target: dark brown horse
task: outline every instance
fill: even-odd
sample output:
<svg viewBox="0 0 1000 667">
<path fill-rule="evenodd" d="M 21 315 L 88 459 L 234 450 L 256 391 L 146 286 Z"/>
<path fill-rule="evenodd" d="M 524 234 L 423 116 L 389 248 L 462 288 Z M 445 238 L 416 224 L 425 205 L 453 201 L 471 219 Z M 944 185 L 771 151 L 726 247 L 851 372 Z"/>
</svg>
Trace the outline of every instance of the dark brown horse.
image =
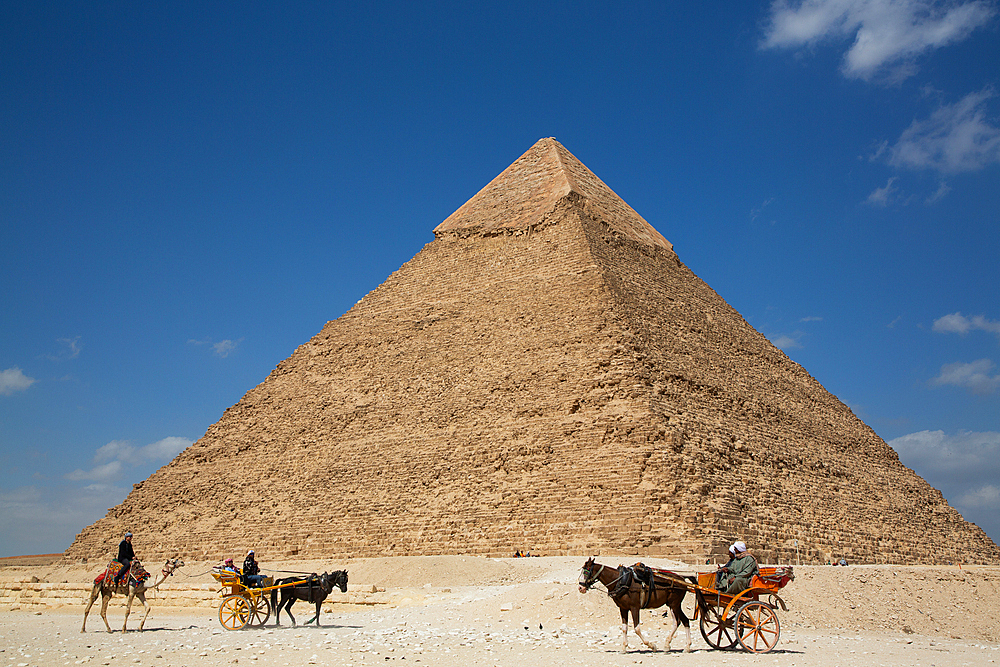
<svg viewBox="0 0 1000 667">
<path fill-rule="evenodd" d="M 681 604 L 688 589 L 682 576 L 659 570 L 653 576 L 653 586 L 644 587 L 639 581 L 641 575 L 636 568 L 620 566 L 615 568 L 596 563 L 593 557 L 584 563 L 579 580 L 580 592 L 584 593 L 599 582 L 608 590 L 608 594 L 620 609 L 623 628 L 622 652 L 627 651 L 628 614 L 631 612 L 635 633 L 646 646 L 653 650 L 658 649 L 641 634 L 639 615 L 640 609 L 651 609 L 667 606 L 673 618 L 675 625 L 666 643 L 666 650 L 670 650 L 670 645 L 681 622 L 685 626 L 687 641 L 684 652 L 691 652 L 690 621 L 681 608 Z"/>
<path fill-rule="evenodd" d="M 291 607 L 297 599 L 315 603 L 316 615 L 305 624 L 315 621 L 318 628 L 321 607 L 322 603 L 332 591 L 335 586 L 343 592 L 347 592 L 348 574 L 346 570 L 340 570 L 332 573 L 325 572 L 321 575 L 313 574 L 307 577 L 297 577 L 280 579 L 275 582 L 275 586 L 294 583 L 294 585 L 271 589 L 271 605 L 275 612 L 275 619 L 276 625 L 280 625 L 280 613 L 283 608 L 295 626 L 295 620 L 291 612 Z M 276 601 L 279 589 L 281 596 L 280 604 Z"/>
</svg>

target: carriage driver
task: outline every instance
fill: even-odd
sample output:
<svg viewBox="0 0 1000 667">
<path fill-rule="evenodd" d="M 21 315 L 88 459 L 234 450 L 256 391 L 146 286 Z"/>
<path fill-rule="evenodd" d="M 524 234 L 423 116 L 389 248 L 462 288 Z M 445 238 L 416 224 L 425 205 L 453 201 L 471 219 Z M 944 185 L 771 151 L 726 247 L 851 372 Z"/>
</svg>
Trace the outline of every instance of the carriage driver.
<svg viewBox="0 0 1000 667">
<path fill-rule="evenodd" d="M 744 542 L 736 541 L 729 549 L 731 557 L 727 563 L 718 570 L 716 580 L 716 588 L 720 593 L 731 594 L 739 593 L 747 588 L 754 575 L 758 574 L 759 570 L 757 562 L 749 552 Z"/>
<path fill-rule="evenodd" d="M 260 587 L 262 581 L 265 577 L 259 573 L 259 566 L 255 559 L 255 551 L 250 549 L 244 561 L 242 571 L 244 585 L 256 587 Z"/>
</svg>

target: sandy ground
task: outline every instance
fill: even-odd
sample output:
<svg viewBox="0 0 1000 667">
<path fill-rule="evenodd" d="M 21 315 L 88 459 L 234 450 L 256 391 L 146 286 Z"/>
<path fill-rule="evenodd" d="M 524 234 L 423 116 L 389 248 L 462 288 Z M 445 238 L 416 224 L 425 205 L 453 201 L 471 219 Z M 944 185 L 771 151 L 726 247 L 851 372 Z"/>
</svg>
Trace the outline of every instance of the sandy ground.
<svg viewBox="0 0 1000 667">
<path fill-rule="evenodd" d="M 167 608 L 152 601 L 153 609 L 143 632 L 105 633 L 96 606 L 88 621 L 88 632 L 81 635 L 82 606 L 30 611 L 0 611 L 0 667 L 47 665 L 260 666 L 426 664 L 449 666 L 480 665 L 546 665 L 626 666 L 638 664 L 842 666 L 926 665 L 931 666 L 988 665 L 1000 659 L 1000 568 L 800 567 L 796 579 L 783 592 L 789 611 L 779 613 L 782 637 L 776 649 L 765 655 L 710 650 L 692 622 L 692 653 L 684 653 L 684 629 L 673 639 L 672 651 L 649 651 L 630 632 L 628 653 L 621 653 L 621 627 L 617 608 L 600 589 L 581 595 L 575 586 L 584 557 L 489 559 L 453 556 L 373 559 L 357 561 L 270 564 L 276 569 L 318 571 L 348 568 L 351 578 L 348 595 L 323 608 L 321 627 L 280 625 L 232 632 L 222 629 L 214 607 Z M 94 575 L 88 568 L 36 567 L 33 575 L 47 581 L 84 581 Z M 642 611 L 643 631 L 662 649 L 672 624 L 655 612 Z M 186 582 L 211 583 L 207 564 L 187 564 Z M 384 588 L 365 604 L 346 604 L 352 590 L 369 590 Z M 116 597 L 108 612 L 112 627 L 120 626 L 124 608 Z M 649 564 L 690 572 L 688 566 L 662 559 L 643 559 Z M 24 577 L 27 568 L 0 567 L 0 578 Z M 294 609 L 299 623 L 313 615 L 301 602 Z M 598 561 L 613 566 L 630 559 L 606 556 Z M 692 616 L 694 600 L 690 595 L 683 606 Z"/>
</svg>

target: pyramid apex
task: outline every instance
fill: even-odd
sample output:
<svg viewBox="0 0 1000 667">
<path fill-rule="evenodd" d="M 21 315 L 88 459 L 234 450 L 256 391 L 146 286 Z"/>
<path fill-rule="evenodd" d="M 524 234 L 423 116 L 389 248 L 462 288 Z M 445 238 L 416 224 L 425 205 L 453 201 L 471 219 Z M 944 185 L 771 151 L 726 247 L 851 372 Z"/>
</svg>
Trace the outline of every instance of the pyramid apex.
<svg viewBox="0 0 1000 667">
<path fill-rule="evenodd" d="M 476 194 L 434 229 L 435 236 L 462 230 L 492 231 L 526 229 L 538 224 L 559 202 L 573 193 L 583 200 L 582 205 L 588 214 L 601 220 L 615 231 L 635 241 L 661 247 L 672 252 L 672 245 L 589 169 L 553 137 L 542 138 Z"/>
</svg>

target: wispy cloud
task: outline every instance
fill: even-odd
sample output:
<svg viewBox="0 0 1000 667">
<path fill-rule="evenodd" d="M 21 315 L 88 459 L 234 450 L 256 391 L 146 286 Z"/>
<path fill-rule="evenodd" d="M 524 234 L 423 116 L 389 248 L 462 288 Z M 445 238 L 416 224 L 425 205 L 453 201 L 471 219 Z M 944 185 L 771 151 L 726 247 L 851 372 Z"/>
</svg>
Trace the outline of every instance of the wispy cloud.
<svg viewBox="0 0 1000 667">
<path fill-rule="evenodd" d="M 222 358 L 226 358 L 230 354 L 235 351 L 244 338 L 235 340 L 227 339 L 221 341 L 215 342 L 210 339 L 200 340 L 190 339 L 187 343 L 198 346 L 205 345 L 210 346 L 214 354 Z"/>
<path fill-rule="evenodd" d="M 759 207 L 752 208 L 750 213 L 751 221 L 756 220 L 770 204 L 774 201 L 773 197 L 766 199 Z"/>
<path fill-rule="evenodd" d="M 0 556 L 61 552 L 69 546 L 72 536 L 79 532 L 81 526 L 88 525 L 104 514 L 108 508 L 120 502 L 127 494 L 127 488 L 96 484 L 92 484 L 79 488 L 65 486 L 50 488 L 34 486 L 25 486 L 12 489 L 0 489 L 0 532 L 5 538 L 0 546 Z"/>
<path fill-rule="evenodd" d="M 981 395 L 993 394 L 1000 386 L 1000 375 L 989 375 L 995 364 L 989 359 L 981 359 L 970 363 L 957 362 L 943 365 L 940 374 L 930 381 L 935 385 L 953 385 L 966 388 L 971 393 Z"/>
<path fill-rule="evenodd" d="M 942 181 L 936 191 L 925 199 L 925 204 L 929 205 L 937 202 L 951 192 L 951 187 Z"/>
<path fill-rule="evenodd" d="M 915 120 L 901 135 L 895 144 L 887 150 L 888 162 L 894 166 L 915 169 L 929 169 L 944 173 L 955 173 L 979 170 L 991 164 L 1000 162 L 1000 129 L 987 118 L 986 101 L 995 95 L 992 89 L 988 88 L 981 91 L 968 94 L 962 100 L 950 105 L 943 105 L 924 120 Z M 938 199 L 950 190 L 943 182 L 931 200 Z"/>
<path fill-rule="evenodd" d="M 1000 530 L 1000 489 L 997 484 L 1000 474 L 1000 433 L 960 431 L 952 436 L 937 430 L 912 433 L 889 441 L 889 445 L 899 453 L 901 461 L 943 492 L 945 496 L 968 520 L 973 521 L 994 537 Z"/>
<path fill-rule="evenodd" d="M 7 396 L 11 395 L 16 392 L 25 390 L 37 381 L 33 378 L 29 377 L 24 374 L 21 369 L 15 366 L 0 372 L 0 395 Z"/>
<path fill-rule="evenodd" d="M 934 321 L 932 328 L 933 332 L 944 333 L 956 333 L 964 335 L 973 330 L 981 330 L 990 332 L 996 334 L 1000 337 L 1000 321 L 991 321 L 980 315 L 969 318 L 962 315 L 960 311 L 942 317 Z"/>
<path fill-rule="evenodd" d="M 793 349 L 802 347 L 798 339 L 801 337 L 801 333 L 797 332 L 791 336 L 787 335 L 779 335 L 770 339 L 772 343 L 781 350 Z"/>
<path fill-rule="evenodd" d="M 933 0 L 776 0 L 771 5 L 768 25 L 761 44 L 762 48 L 792 48 L 811 47 L 825 41 L 852 42 L 844 56 L 841 70 L 845 76 L 864 80 L 881 79 L 891 82 L 901 81 L 916 72 L 915 59 L 922 54 L 965 39 L 975 29 L 983 25 L 997 13 L 991 2 L 976 0 L 969 2 L 942 2 Z"/>
<path fill-rule="evenodd" d="M 90 481 L 104 484 L 121 479 L 130 469 L 149 463 L 169 461 L 193 443 L 190 439 L 179 437 L 169 437 L 142 447 L 137 447 L 126 441 L 112 441 L 97 449 L 93 460 L 96 465 L 88 470 L 77 469 L 64 476 L 72 481 Z"/>
<path fill-rule="evenodd" d="M 884 187 L 877 188 L 870 194 L 866 200 L 868 204 L 879 207 L 884 208 L 894 200 L 897 189 L 893 184 L 897 179 L 896 177 L 890 177 Z"/>
<path fill-rule="evenodd" d="M 818 316 L 805 316 L 798 321 L 803 322 L 818 322 L 823 320 L 823 318 Z"/>
</svg>

